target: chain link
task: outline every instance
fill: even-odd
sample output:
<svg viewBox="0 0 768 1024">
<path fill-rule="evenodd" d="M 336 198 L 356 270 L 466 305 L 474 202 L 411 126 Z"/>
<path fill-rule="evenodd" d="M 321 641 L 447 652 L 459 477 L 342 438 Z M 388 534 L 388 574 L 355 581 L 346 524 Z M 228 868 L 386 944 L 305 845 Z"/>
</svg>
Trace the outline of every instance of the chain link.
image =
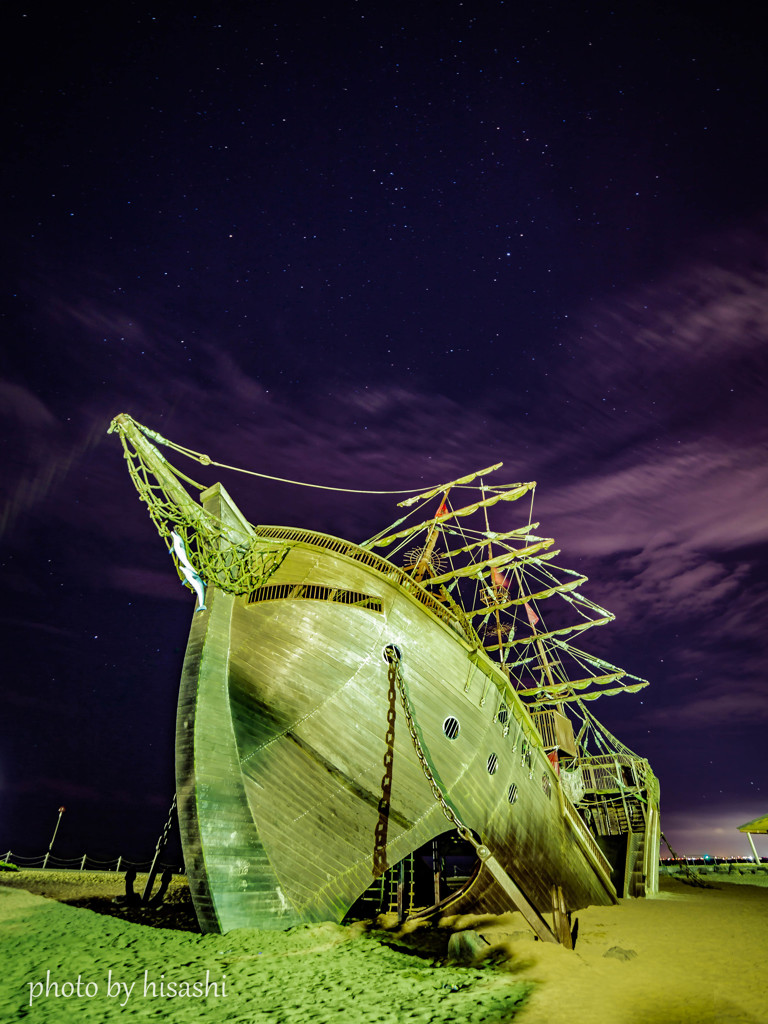
<svg viewBox="0 0 768 1024">
<path fill-rule="evenodd" d="M 397 687 L 405 715 L 408 728 L 416 754 L 435 799 L 440 805 L 445 816 L 454 826 L 462 839 L 470 843 L 477 848 L 478 844 L 471 832 L 448 803 L 437 782 L 429 764 L 417 732 L 413 713 L 407 693 L 400 665 L 400 653 L 392 645 L 385 648 L 385 655 L 389 664 L 388 674 L 390 685 L 394 683 Z"/>
<path fill-rule="evenodd" d="M 376 879 L 388 868 L 386 855 L 388 827 L 391 803 L 392 775 L 394 752 L 397 694 L 396 680 L 390 670 L 389 677 L 386 743 L 386 749 L 383 761 L 384 769 L 381 786 L 382 793 L 378 808 L 379 817 L 374 834 L 373 874 Z"/>
<path fill-rule="evenodd" d="M 173 818 L 177 808 L 177 794 L 175 793 L 169 810 L 169 814 L 161 836 L 158 842 L 158 849 L 163 849 L 167 843 L 168 839 L 173 823 Z"/>
</svg>

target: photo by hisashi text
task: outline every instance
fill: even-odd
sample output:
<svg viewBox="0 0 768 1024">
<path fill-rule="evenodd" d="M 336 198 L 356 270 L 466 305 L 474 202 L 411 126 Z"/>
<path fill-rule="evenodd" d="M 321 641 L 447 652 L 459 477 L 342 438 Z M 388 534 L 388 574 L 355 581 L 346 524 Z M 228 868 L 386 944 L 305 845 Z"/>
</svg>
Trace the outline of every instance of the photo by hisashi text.
<svg viewBox="0 0 768 1024">
<path fill-rule="evenodd" d="M 29 982 L 29 1005 L 40 999 L 88 999 L 100 996 L 117 1000 L 123 1008 L 131 999 L 152 998 L 226 998 L 226 975 L 222 975 L 218 981 L 211 980 L 211 971 L 205 970 L 205 979 L 189 980 L 178 980 L 166 979 L 164 973 L 153 977 L 147 969 L 138 979 L 127 981 L 118 978 L 112 970 L 100 982 L 92 979 L 85 980 L 80 973 L 75 980 L 61 980 L 53 978 L 49 969 L 44 980 Z"/>
</svg>

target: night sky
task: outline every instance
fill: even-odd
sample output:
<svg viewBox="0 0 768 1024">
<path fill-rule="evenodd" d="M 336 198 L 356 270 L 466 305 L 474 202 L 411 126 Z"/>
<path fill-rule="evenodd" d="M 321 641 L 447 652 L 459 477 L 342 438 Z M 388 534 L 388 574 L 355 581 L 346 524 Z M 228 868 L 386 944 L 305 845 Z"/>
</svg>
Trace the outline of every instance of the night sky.
<svg viewBox="0 0 768 1024">
<path fill-rule="evenodd" d="M 588 574 L 587 595 L 617 613 L 616 623 L 585 636 L 583 644 L 652 683 L 642 693 L 603 699 L 589 706 L 625 743 L 650 760 L 661 781 L 663 830 L 679 853 L 749 854 L 736 826 L 768 811 L 764 764 L 768 700 L 768 459 L 768 248 L 765 32 L 741 4 L 409 3 L 192 3 L 4 5 L 3 356 L 0 380 L 3 455 L 2 578 L 3 671 L 0 722 L 0 853 L 44 854 L 61 804 L 67 808 L 54 851 L 61 857 L 149 859 L 173 794 L 173 735 L 179 674 L 194 597 L 183 587 L 128 478 L 119 442 L 105 433 L 112 417 L 123 410 L 172 439 L 222 461 L 291 479 L 378 490 L 432 485 L 503 459 L 499 480 L 538 480 L 534 517 L 562 551 L 560 563 Z M 394 501 L 279 486 L 189 465 L 179 467 L 205 482 L 221 478 L 250 521 L 305 526 L 360 541 L 396 519 Z"/>
</svg>

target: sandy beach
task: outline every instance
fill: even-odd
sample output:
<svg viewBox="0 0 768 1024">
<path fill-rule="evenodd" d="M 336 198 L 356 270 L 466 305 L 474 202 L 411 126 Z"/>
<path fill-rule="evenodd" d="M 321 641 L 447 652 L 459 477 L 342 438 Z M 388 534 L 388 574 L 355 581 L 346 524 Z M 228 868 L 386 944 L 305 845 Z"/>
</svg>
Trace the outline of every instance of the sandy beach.
<svg viewBox="0 0 768 1024">
<path fill-rule="evenodd" d="M 768 889 L 762 876 L 739 876 L 737 885 L 715 875 L 707 879 L 718 888 L 697 888 L 664 876 L 659 897 L 578 911 L 579 929 L 575 951 L 535 941 L 518 916 L 446 918 L 436 927 L 383 928 L 392 922 L 312 925 L 272 932 L 241 929 L 223 936 L 196 934 L 184 878 L 174 878 L 162 911 L 133 911 L 133 921 L 113 898 L 123 892 L 123 876 L 102 872 L 19 871 L 0 875 L 0 928 L 5 956 L 0 989 L 0 1021 L 105 1022 L 121 1019 L 271 1024 L 275 1022 L 466 1022 L 542 1024 L 564 1019 L 580 1024 L 761 1024 L 768 1021 Z M 456 931 L 468 931 L 484 958 L 465 966 L 447 959 L 448 940 Z"/>
</svg>

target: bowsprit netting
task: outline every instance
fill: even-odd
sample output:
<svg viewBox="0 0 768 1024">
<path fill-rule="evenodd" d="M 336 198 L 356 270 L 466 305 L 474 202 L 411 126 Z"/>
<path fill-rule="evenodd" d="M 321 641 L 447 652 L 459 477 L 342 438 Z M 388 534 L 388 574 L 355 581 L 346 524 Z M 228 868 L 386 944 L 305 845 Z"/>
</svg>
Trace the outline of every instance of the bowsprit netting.
<svg viewBox="0 0 768 1024">
<path fill-rule="evenodd" d="M 176 533 L 182 540 L 192 566 L 204 583 L 214 585 L 224 591 L 238 596 L 248 593 L 265 583 L 277 569 L 289 550 L 285 545 L 265 546 L 264 540 L 249 535 L 254 529 L 248 525 L 242 530 L 235 530 L 198 504 L 187 492 L 181 480 L 201 490 L 205 488 L 174 468 L 151 445 L 143 452 L 140 437 L 136 437 L 132 445 L 124 425 L 116 420 L 110 430 L 119 433 L 131 478 L 142 500 L 146 503 L 151 518 L 173 557 L 179 577 L 184 584 L 190 585 L 188 576 L 172 542 L 172 533 Z M 164 473 L 160 477 L 152 464 L 156 458 L 162 459 Z"/>
</svg>

